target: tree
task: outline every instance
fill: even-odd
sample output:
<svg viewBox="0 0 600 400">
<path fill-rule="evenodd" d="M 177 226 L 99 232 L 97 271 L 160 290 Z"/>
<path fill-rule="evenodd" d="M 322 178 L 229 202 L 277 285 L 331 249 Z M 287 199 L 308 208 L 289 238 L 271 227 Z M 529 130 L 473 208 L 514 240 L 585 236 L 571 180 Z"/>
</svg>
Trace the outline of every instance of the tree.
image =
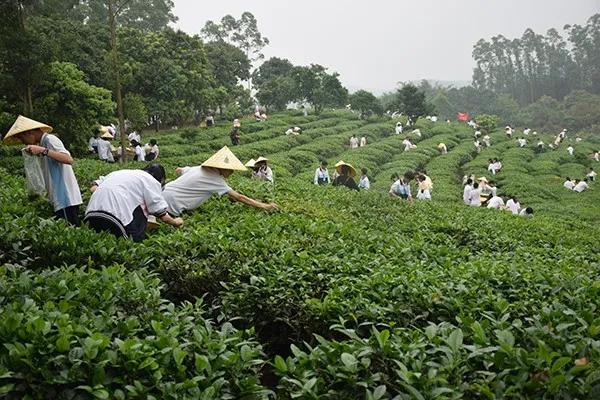
<svg viewBox="0 0 600 400">
<path fill-rule="evenodd" d="M 277 76 L 261 84 L 257 93 L 256 96 L 262 105 L 269 107 L 272 111 L 283 110 L 287 104 L 295 99 L 296 91 L 296 85 L 293 78 L 285 76 Z"/>
<path fill-rule="evenodd" d="M 294 67 L 292 74 L 297 87 L 297 94 L 296 99 L 302 101 L 306 101 L 312 104 L 318 114 L 325 106 L 341 106 L 346 102 L 348 94 L 347 89 L 342 86 L 337 73 L 328 74 L 323 66 L 312 63 L 310 67 Z"/>
<path fill-rule="evenodd" d="M 93 86 L 85 82 L 83 73 L 73 63 L 53 62 L 49 64 L 47 77 L 41 82 L 39 89 L 41 94 L 36 98 L 34 117 L 49 122 L 65 144 L 76 150 L 83 151 L 87 144 L 87 140 L 99 123 L 106 124 L 113 121 L 114 109 L 114 104 L 111 100 L 111 94 L 109 90 Z"/>
<path fill-rule="evenodd" d="M 495 131 L 497 127 L 500 120 L 499 116 L 493 115 L 482 114 L 477 116 L 475 119 L 477 122 L 478 126 L 484 133 L 489 134 Z"/>
<path fill-rule="evenodd" d="M 291 77 L 294 67 L 291 62 L 286 59 L 281 59 L 276 57 L 272 57 L 261 64 L 261 66 L 253 72 L 252 76 L 253 82 L 257 87 L 277 77 Z"/>
<path fill-rule="evenodd" d="M 388 106 L 390 111 L 396 111 L 401 112 L 409 116 L 415 120 L 419 117 L 427 115 L 433 112 L 433 106 L 429 104 L 425 101 L 425 94 L 414 85 L 409 83 L 404 85 L 399 89 L 397 90 L 395 100 Z"/>
<path fill-rule="evenodd" d="M 146 32 L 159 31 L 167 27 L 169 23 L 177 22 L 177 18 L 172 12 L 174 5 L 173 0 L 112 0 L 112 2 L 107 0 L 71 0 L 64 3 L 72 3 L 72 7 L 67 7 L 66 13 L 66 17 L 82 24 L 90 23 L 104 25 L 110 18 L 111 7 L 113 13 L 119 16 L 119 22 L 120 26 L 135 28 Z"/>
<path fill-rule="evenodd" d="M 252 61 L 256 61 L 264 57 L 261 51 L 269 42 L 268 38 L 262 36 L 258 28 L 257 20 L 251 12 L 244 12 L 238 21 L 230 15 L 224 16 L 221 20 L 221 25 L 210 21 L 207 22 L 201 32 L 208 40 L 219 41 L 226 41 L 237 46 L 245 52 L 247 57 Z"/>
<path fill-rule="evenodd" d="M 352 109 L 360 111 L 361 116 L 368 116 L 372 114 L 382 115 L 383 109 L 379 100 L 371 93 L 364 90 L 360 90 L 348 96 L 348 100 L 351 105 Z"/>
</svg>

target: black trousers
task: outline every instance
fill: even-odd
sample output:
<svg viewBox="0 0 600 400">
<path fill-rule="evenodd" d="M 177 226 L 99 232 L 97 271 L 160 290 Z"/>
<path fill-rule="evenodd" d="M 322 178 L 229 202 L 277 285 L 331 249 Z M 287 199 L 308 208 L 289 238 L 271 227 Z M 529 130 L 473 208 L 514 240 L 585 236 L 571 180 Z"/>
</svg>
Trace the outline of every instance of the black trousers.
<svg viewBox="0 0 600 400">
<path fill-rule="evenodd" d="M 79 205 L 74 205 L 76 206 L 72 206 L 64 208 L 55 212 L 54 214 L 56 219 L 64 219 L 70 224 L 74 226 L 80 226 L 79 209 Z"/>
<path fill-rule="evenodd" d="M 133 219 L 131 223 L 125 226 L 115 217 L 111 214 L 106 212 L 100 211 L 91 212 L 87 214 L 84 220 L 91 228 L 98 232 L 103 231 L 107 231 L 118 237 L 130 238 L 135 242 L 141 242 L 145 237 L 145 233 L 147 225 L 147 219 L 140 205 L 133 211 Z"/>
</svg>

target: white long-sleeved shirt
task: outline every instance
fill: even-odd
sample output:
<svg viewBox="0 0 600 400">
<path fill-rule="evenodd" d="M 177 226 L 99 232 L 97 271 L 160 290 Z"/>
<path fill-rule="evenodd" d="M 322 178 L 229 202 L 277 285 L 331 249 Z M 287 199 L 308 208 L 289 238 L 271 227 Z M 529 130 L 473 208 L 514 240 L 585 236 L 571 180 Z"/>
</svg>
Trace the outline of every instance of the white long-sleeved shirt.
<svg viewBox="0 0 600 400">
<path fill-rule="evenodd" d="M 513 213 L 511 214 L 518 215 L 519 213 L 520 207 L 520 203 L 517 201 L 516 203 L 513 199 L 509 199 L 506 203 L 506 207 Z"/>
<path fill-rule="evenodd" d="M 320 166 L 319 168 L 316 169 L 314 179 L 314 184 L 317 185 L 319 184 L 319 180 L 326 181 L 327 184 L 331 183 L 330 177 L 327 169 L 322 170 Z"/>
<path fill-rule="evenodd" d="M 361 176 L 360 181 L 359 179 L 358 187 L 362 189 L 369 189 L 370 187 L 370 182 L 368 176 L 364 175 L 366 176 Z"/>
<path fill-rule="evenodd" d="M 467 205 L 471 204 L 470 203 L 470 193 L 473 188 L 471 185 L 465 185 L 463 193 L 463 202 Z"/>
</svg>

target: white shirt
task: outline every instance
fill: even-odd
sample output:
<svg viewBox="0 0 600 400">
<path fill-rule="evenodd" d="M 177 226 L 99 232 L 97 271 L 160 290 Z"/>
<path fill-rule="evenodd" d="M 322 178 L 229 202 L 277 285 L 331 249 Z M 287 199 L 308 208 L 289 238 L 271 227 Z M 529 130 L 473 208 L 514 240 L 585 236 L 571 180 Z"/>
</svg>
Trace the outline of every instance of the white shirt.
<svg viewBox="0 0 600 400">
<path fill-rule="evenodd" d="M 358 187 L 364 189 L 369 189 L 370 187 L 370 182 L 368 176 L 361 176 L 360 181 L 359 179 Z"/>
<path fill-rule="evenodd" d="M 528 128 L 526 129 L 522 132 L 526 135 L 527 135 L 529 134 L 531 130 Z"/>
<path fill-rule="evenodd" d="M 110 142 L 106 140 L 102 139 L 98 141 L 97 150 L 98 148 L 98 156 L 100 160 L 109 161 L 114 161 L 114 158 L 112 154 L 112 146 Z"/>
<path fill-rule="evenodd" d="M 404 139 L 402 143 L 404 146 L 404 151 L 408 151 L 411 150 L 412 146 L 412 144 L 409 139 Z"/>
<path fill-rule="evenodd" d="M 480 196 L 482 191 L 481 187 L 476 189 L 472 189 L 469 193 L 469 205 L 471 206 L 480 207 L 481 205 L 481 201 Z"/>
<path fill-rule="evenodd" d="M 80 191 L 72 166 L 68 164 L 61 163 L 47 156 L 42 158 L 41 166 L 47 193 L 54 206 L 54 210 L 57 211 L 70 206 L 79 205 L 83 203 Z M 55 135 L 44 133 L 40 141 L 41 146 L 45 147 L 50 150 L 70 155 L 69 151 L 65 147 L 61 140 Z"/>
<path fill-rule="evenodd" d="M 438 118 L 437 116 L 432 116 L 431 119 L 432 122 L 437 122 Z"/>
<path fill-rule="evenodd" d="M 598 174 L 594 171 L 590 171 L 587 175 L 587 177 L 591 178 L 591 179 L 595 180 L 595 178 L 597 175 Z"/>
<path fill-rule="evenodd" d="M 89 140 L 88 145 L 88 149 L 91 151 L 95 150 L 94 149 L 94 147 L 97 147 L 98 143 L 100 140 L 100 139 L 95 137 L 91 137 Z"/>
<path fill-rule="evenodd" d="M 567 152 L 571 155 L 573 155 L 574 149 L 572 146 L 570 146 L 567 148 Z"/>
<path fill-rule="evenodd" d="M 353 148 L 357 148 L 359 143 L 357 138 L 355 137 L 351 137 L 350 140 L 350 147 Z"/>
<path fill-rule="evenodd" d="M 593 159 L 596 161 L 600 161 L 600 153 L 596 152 L 593 155 Z"/>
<path fill-rule="evenodd" d="M 323 170 L 320 167 L 316 169 L 314 179 L 314 184 L 317 185 L 319 180 L 319 179 L 328 181 L 327 182 L 327 183 L 331 183 L 330 177 L 327 169 Z"/>
<path fill-rule="evenodd" d="M 253 172 L 253 176 L 260 179 L 273 183 L 273 174 L 271 168 L 267 166 L 263 167 L 265 168 L 258 169 L 260 170 L 256 172 Z"/>
<path fill-rule="evenodd" d="M 161 190 L 161 184 L 153 176 L 146 172 L 141 170 L 120 170 L 108 174 L 104 179 L 100 181 L 98 187 L 91 196 L 90 201 L 86 210 L 86 214 L 93 211 L 103 211 L 109 213 L 116 217 L 125 227 L 133 221 L 133 212 L 139 206 L 145 208 L 150 214 L 157 215 L 163 215 L 167 210 L 167 203 L 163 197 Z"/>
<path fill-rule="evenodd" d="M 587 183 L 585 181 L 581 181 L 572 189 L 575 191 L 579 193 L 583 191 L 589 187 Z"/>
<path fill-rule="evenodd" d="M 294 133 L 293 129 L 291 128 L 289 128 L 289 129 L 285 131 L 285 135 L 289 135 L 293 133 Z"/>
<path fill-rule="evenodd" d="M 563 186 L 568 189 L 572 191 L 575 186 L 575 185 L 573 181 L 568 180 L 564 182 Z"/>
<path fill-rule="evenodd" d="M 401 123 L 397 123 L 395 130 L 396 134 L 401 134 L 403 130 L 403 127 Z"/>
<path fill-rule="evenodd" d="M 493 208 L 498 209 L 504 206 L 504 202 L 501 197 L 497 196 L 493 196 L 488 202 L 487 208 Z"/>
<path fill-rule="evenodd" d="M 468 205 L 470 204 L 470 193 L 473 188 L 471 185 L 465 185 L 463 192 L 463 202 Z"/>
<path fill-rule="evenodd" d="M 361 137 L 360 142 L 360 147 L 362 147 L 366 145 L 367 143 L 367 142 L 365 137 Z"/>
<path fill-rule="evenodd" d="M 528 217 L 530 217 L 534 214 L 530 214 L 526 213 L 526 209 L 522 209 L 519 214 L 519 216 Z"/>
<path fill-rule="evenodd" d="M 130 142 L 134 140 L 138 142 L 138 144 L 141 140 L 141 138 L 140 134 L 135 131 L 132 131 L 128 136 L 129 143 Z"/>
<path fill-rule="evenodd" d="M 136 146 L 135 149 L 135 153 L 137 157 L 137 161 L 145 161 L 145 153 L 142 147 L 140 146 Z"/>
<path fill-rule="evenodd" d="M 192 210 L 198 207 L 213 194 L 221 196 L 233 190 L 227 184 L 221 174 L 217 171 L 198 166 L 193 167 L 185 167 L 181 176 L 175 180 L 167 184 L 164 189 L 163 195 L 168 205 L 168 210 L 171 215 L 178 216 L 186 210 Z"/>
<path fill-rule="evenodd" d="M 515 215 L 518 215 L 520 207 L 520 203 L 519 202 L 515 202 L 513 199 L 509 199 L 506 203 L 507 208 Z"/>
</svg>

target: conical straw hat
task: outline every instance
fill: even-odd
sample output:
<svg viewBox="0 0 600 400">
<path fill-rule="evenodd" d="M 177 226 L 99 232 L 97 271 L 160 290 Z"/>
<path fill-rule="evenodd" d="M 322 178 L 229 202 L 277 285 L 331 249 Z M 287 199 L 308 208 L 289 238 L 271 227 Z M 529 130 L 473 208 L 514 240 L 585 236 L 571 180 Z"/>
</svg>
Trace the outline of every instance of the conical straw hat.
<svg viewBox="0 0 600 400">
<path fill-rule="evenodd" d="M 21 142 L 16 138 L 17 134 L 31 130 L 40 128 L 44 133 L 50 133 L 53 128 L 47 125 L 29 118 L 19 115 L 7 134 L 5 136 L 3 140 L 4 144 L 12 144 Z"/>
<path fill-rule="evenodd" d="M 203 163 L 200 166 L 231 170 L 246 171 L 247 169 L 235 155 L 231 151 L 227 146 L 225 146 L 222 148 Z"/>
<path fill-rule="evenodd" d="M 487 181 L 486 177 L 483 176 L 479 178 L 478 181 L 481 181 L 485 183 L 488 183 L 488 179 Z"/>
<path fill-rule="evenodd" d="M 251 159 L 244 165 L 249 168 L 253 168 L 255 166 L 255 162 L 257 162 L 253 159 Z"/>
<path fill-rule="evenodd" d="M 349 168 L 350 172 L 350 176 L 354 177 L 355 175 L 356 177 L 356 171 L 354 167 L 353 166 L 342 161 L 341 161 L 336 164 L 336 171 L 339 173 L 341 173 L 342 166 L 346 166 Z"/>
<path fill-rule="evenodd" d="M 104 139 L 110 139 L 110 140 L 114 139 L 114 136 L 107 131 L 108 132 L 103 133 L 100 137 Z"/>
<path fill-rule="evenodd" d="M 267 162 L 270 160 L 264 157 L 261 156 L 255 160 L 255 164 L 261 162 Z"/>
</svg>

